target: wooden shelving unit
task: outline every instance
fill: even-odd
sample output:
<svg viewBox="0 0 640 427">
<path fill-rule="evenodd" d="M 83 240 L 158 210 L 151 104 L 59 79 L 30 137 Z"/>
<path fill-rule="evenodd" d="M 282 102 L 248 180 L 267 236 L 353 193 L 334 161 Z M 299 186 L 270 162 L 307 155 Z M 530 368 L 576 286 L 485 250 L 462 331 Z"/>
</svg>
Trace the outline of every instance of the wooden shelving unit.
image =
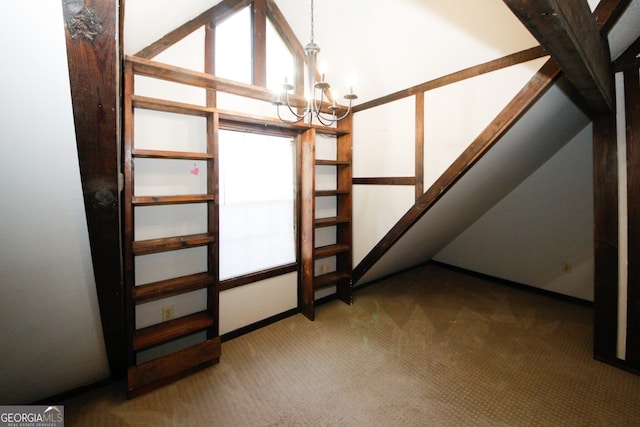
<svg viewBox="0 0 640 427">
<path fill-rule="evenodd" d="M 299 305 L 303 314 L 311 320 L 315 318 L 315 292 L 335 285 L 338 298 L 348 304 L 352 304 L 352 163 L 351 116 L 340 122 L 336 135 L 336 160 L 316 159 L 316 145 L 317 129 L 311 128 L 302 133 L 301 142 L 301 193 L 302 197 L 301 240 L 301 288 Z M 326 166 L 335 168 L 336 188 L 328 190 L 316 190 L 316 166 Z M 327 197 L 335 198 L 336 208 L 336 216 L 316 218 L 316 198 Z M 316 230 L 328 227 L 336 227 L 335 244 L 316 247 Z M 321 273 L 316 270 L 316 261 L 335 256 L 335 270 Z"/>
<path fill-rule="evenodd" d="M 143 99 L 138 101 L 133 93 L 133 72 L 131 64 L 125 65 L 124 168 L 124 233 L 123 237 L 125 276 L 125 288 L 128 364 L 128 393 L 130 397 L 141 394 L 180 378 L 196 370 L 217 363 L 220 357 L 220 342 L 218 327 L 218 210 L 216 198 L 217 186 L 217 145 L 214 140 L 220 116 L 214 111 L 203 108 L 185 106 L 169 101 Z M 178 114 L 205 117 L 207 125 L 206 152 L 184 152 L 136 148 L 134 140 L 134 113 L 135 109 L 146 109 Z M 134 192 L 135 184 L 135 164 L 137 159 L 149 159 L 160 162 L 168 160 L 190 160 L 206 162 L 207 194 L 135 196 Z M 135 213 L 137 207 L 182 205 L 183 204 L 206 204 L 207 219 L 206 232 L 149 239 L 137 239 L 135 233 Z M 207 253 L 207 271 L 140 285 L 136 282 L 136 259 L 141 256 L 187 249 L 205 246 Z M 140 328 L 136 328 L 136 307 L 148 303 L 206 289 L 206 310 Z M 207 338 L 197 344 L 175 350 L 171 347 L 161 356 L 140 363 L 138 359 L 141 352 L 162 346 L 172 345 L 178 340 L 204 332 Z"/>
</svg>

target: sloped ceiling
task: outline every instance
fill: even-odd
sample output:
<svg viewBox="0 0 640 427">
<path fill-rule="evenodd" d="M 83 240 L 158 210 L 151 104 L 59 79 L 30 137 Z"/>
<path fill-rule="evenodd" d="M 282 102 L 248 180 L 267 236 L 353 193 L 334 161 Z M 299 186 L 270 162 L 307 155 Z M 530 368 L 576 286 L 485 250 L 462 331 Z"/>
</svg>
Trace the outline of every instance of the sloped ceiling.
<svg viewBox="0 0 640 427">
<path fill-rule="evenodd" d="M 564 92 L 561 84 L 555 84 L 502 139 L 430 210 L 365 274 L 359 283 L 364 283 L 422 263 L 430 259 L 447 244 L 518 185 L 561 148 L 589 123 L 589 119 Z"/>
<path fill-rule="evenodd" d="M 427 261 L 551 157 L 591 121 L 576 105 L 563 89 L 569 83 L 563 79 L 549 90 L 488 153 L 365 274 L 358 284 L 362 284 Z M 612 60 L 624 52 L 640 35 L 640 0 L 633 0 L 623 16 L 609 34 Z"/>
</svg>

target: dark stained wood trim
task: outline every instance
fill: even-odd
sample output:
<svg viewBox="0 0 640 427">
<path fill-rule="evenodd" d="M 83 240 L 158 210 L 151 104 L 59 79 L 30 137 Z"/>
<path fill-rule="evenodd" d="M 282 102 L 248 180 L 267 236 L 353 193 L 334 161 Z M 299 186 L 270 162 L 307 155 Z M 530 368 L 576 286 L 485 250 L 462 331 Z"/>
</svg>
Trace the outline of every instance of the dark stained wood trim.
<svg viewBox="0 0 640 427">
<path fill-rule="evenodd" d="M 601 37 L 590 9 L 585 0 L 503 0 L 504 2 L 559 64 L 564 73 L 585 99 L 595 113 L 606 113 L 614 110 L 614 89 L 612 69 L 609 57 L 609 49 L 607 40 Z"/>
<path fill-rule="evenodd" d="M 207 195 L 215 197 L 212 202 L 207 203 L 207 227 L 208 231 L 214 238 L 214 242 L 208 246 L 208 273 L 214 277 L 214 284 L 208 288 L 207 295 L 207 310 L 209 314 L 215 321 L 213 326 L 207 330 L 207 335 L 208 339 L 213 339 L 219 335 L 219 253 L 220 249 L 219 228 L 219 183 L 218 179 L 219 175 L 219 114 L 214 113 L 207 116 L 207 153 L 213 157 L 207 161 Z"/>
<path fill-rule="evenodd" d="M 538 99 L 554 82 L 560 74 L 560 69 L 553 60 L 548 60 L 540 70 L 470 145 L 417 201 L 414 205 L 367 255 L 354 269 L 353 280 L 354 284 L 361 279 L 368 270 L 461 178 L 508 130 Z"/>
<path fill-rule="evenodd" d="M 606 35 L 608 34 L 610 30 L 624 12 L 631 2 L 631 0 L 601 0 L 594 11 L 593 14 L 597 27 L 601 34 Z"/>
<path fill-rule="evenodd" d="M 415 101 L 416 101 L 415 112 L 415 199 L 417 200 L 424 192 L 424 164 L 425 142 L 425 97 L 424 92 L 416 94 Z"/>
<path fill-rule="evenodd" d="M 640 53 L 640 36 L 614 61 L 614 71 L 619 72 L 624 71 L 628 69 L 638 69 L 640 60 L 637 58 Z"/>
<path fill-rule="evenodd" d="M 219 23 L 236 12 L 249 5 L 252 0 L 223 0 L 222 2 L 204 12 L 197 17 L 191 20 L 177 28 L 135 54 L 138 57 L 149 59 L 154 57 L 204 25 L 212 23 Z"/>
<path fill-rule="evenodd" d="M 611 114 L 596 118 L 593 123 L 594 177 L 594 262 L 595 266 L 594 275 L 594 357 L 604 361 L 611 361 L 616 360 L 618 320 L 617 316 L 618 298 L 618 195 L 616 128 L 615 116 Z"/>
<path fill-rule="evenodd" d="M 625 111 L 626 123 L 627 179 L 628 255 L 627 318 L 626 361 L 634 368 L 640 368 L 640 80 L 639 69 L 624 72 Z"/>
<path fill-rule="evenodd" d="M 242 83 L 231 80 L 218 77 L 205 73 L 174 66 L 134 56 L 127 56 L 126 61 L 132 63 L 135 74 L 198 87 L 217 90 L 263 101 L 271 102 L 273 99 L 273 95 L 272 91 L 266 88 L 250 84 Z M 306 100 L 303 96 L 297 95 L 290 95 L 289 98 L 293 107 L 302 107 L 306 106 Z M 327 112 L 330 105 L 329 101 L 322 104 L 322 111 Z"/>
<path fill-rule="evenodd" d="M 353 185 L 398 185 L 402 186 L 407 185 L 416 185 L 416 178 L 414 177 L 355 177 L 351 179 Z"/>
<path fill-rule="evenodd" d="M 120 256 L 120 215 L 119 211 L 118 160 L 120 84 L 119 71 L 119 2 L 115 0 L 85 0 L 84 4 L 68 0 L 62 0 L 64 14 L 69 72 L 79 163 L 95 280 L 107 356 L 112 377 L 120 377 L 124 375 L 126 367 L 125 335 L 122 272 Z"/>
<path fill-rule="evenodd" d="M 300 286 L 298 294 L 298 306 L 301 312 L 310 320 L 314 320 L 315 314 L 314 263 L 315 237 L 315 225 L 314 221 L 315 213 L 315 144 L 316 134 L 315 129 L 311 128 L 303 133 L 300 138 L 301 150 L 300 173 L 298 177 L 301 186 L 300 251 Z"/>
<path fill-rule="evenodd" d="M 222 291 L 249 284 L 297 271 L 298 267 L 297 263 L 294 263 L 277 267 L 228 279 L 220 281 L 220 291 Z"/>
<path fill-rule="evenodd" d="M 180 67 L 170 65 L 138 57 L 128 57 L 125 59 L 133 64 L 133 69 L 136 75 L 141 75 L 204 88 L 218 90 L 265 101 L 271 101 L 274 95 L 267 89 L 252 85 L 238 82 L 213 76 L 209 74 Z"/>
<path fill-rule="evenodd" d="M 352 223 L 351 219 L 353 214 L 352 179 L 352 164 L 353 160 L 352 145 L 352 129 L 353 113 L 349 115 L 338 123 L 338 128 L 345 133 L 337 138 L 336 159 L 338 164 L 336 174 L 337 190 L 343 193 L 337 197 L 337 217 L 342 218 L 349 218 L 346 222 L 342 221 L 336 225 L 336 242 L 345 244 L 349 246 L 349 250 L 336 255 L 336 273 L 328 277 L 338 277 L 336 284 L 336 292 L 338 299 L 349 305 L 353 303 L 353 284 L 351 280 L 351 275 L 353 268 L 353 242 Z M 319 280 L 316 276 L 314 288 L 317 288 Z M 314 226 L 316 225 L 315 212 L 314 214 Z"/>
<path fill-rule="evenodd" d="M 537 59 L 548 55 L 542 47 L 538 46 L 497 59 L 462 70 L 391 94 L 366 102 L 354 106 L 352 110 L 355 113 L 371 108 L 375 107 L 434 89 L 494 71 L 511 66 Z"/>
<path fill-rule="evenodd" d="M 215 75 L 215 51 L 216 29 L 215 25 L 205 25 L 205 31 L 204 72 L 208 74 Z M 207 107 L 217 107 L 217 91 L 214 89 L 206 89 L 206 103 Z"/>
<path fill-rule="evenodd" d="M 266 26 L 267 22 L 266 11 L 266 0 L 254 0 L 252 7 L 252 46 L 253 54 L 252 58 L 253 70 L 253 84 L 259 86 L 266 87 L 266 71 L 267 67 L 266 40 Z"/>
</svg>

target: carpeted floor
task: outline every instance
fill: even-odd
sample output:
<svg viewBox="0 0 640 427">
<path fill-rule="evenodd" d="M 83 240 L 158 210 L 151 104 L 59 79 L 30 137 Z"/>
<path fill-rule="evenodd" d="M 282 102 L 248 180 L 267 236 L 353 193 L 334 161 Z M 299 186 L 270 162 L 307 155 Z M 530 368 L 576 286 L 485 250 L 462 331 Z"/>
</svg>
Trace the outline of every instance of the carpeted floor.
<svg viewBox="0 0 640 427">
<path fill-rule="evenodd" d="M 640 426 L 640 377 L 592 360 L 592 309 L 507 287 L 428 264 L 357 291 L 351 307 L 337 301 L 318 307 L 314 323 L 299 314 L 223 344 L 221 363 L 164 388 L 131 400 L 125 400 L 125 384 L 117 384 L 65 401 L 66 426 L 634 426 Z"/>
</svg>

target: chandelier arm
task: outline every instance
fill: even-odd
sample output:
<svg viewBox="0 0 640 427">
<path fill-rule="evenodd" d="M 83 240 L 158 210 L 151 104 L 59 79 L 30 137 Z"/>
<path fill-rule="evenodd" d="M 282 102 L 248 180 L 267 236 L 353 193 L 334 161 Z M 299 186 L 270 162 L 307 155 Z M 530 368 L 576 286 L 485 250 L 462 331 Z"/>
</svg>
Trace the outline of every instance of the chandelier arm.
<svg viewBox="0 0 640 427">
<path fill-rule="evenodd" d="M 322 116 L 319 112 L 316 116 L 318 122 L 324 126 L 330 126 L 336 122 L 338 120 L 336 119 L 329 118 Z"/>
<path fill-rule="evenodd" d="M 278 105 L 276 106 L 277 114 L 278 118 L 283 122 L 291 124 L 295 124 L 298 123 L 303 120 L 305 116 L 300 116 L 292 112 L 297 118 L 296 120 L 289 120 L 282 117 L 280 111 L 280 106 Z M 290 106 L 288 110 L 291 110 Z"/>
<path fill-rule="evenodd" d="M 305 113 L 301 115 L 294 111 L 294 110 L 291 105 L 289 97 L 289 93 L 287 91 L 286 96 L 286 104 L 288 108 L 292 115 L 293 115 L 299 119 L 298 121 L 302 120 L 307 116 L 308 112 L 307 113 L 308 109 L 304 111 L 306 112 Z"/>
<path fill-rule="evenodd" d="M 320 100 L 319 107 L 317 101 L 315 97 L 315 92 L 318 90 L 314 88 L 314 95 L 312 99 L 313 100 L 314 114 L 319 117 L 321 113 L 322 103 L 323 105 L 324 99 L 324 91 L 320 89 Z"/>
<path fill-rule="evenodd" d="M 351 103 L 352 104 L 351 100 L 349 100 L 349 105 L 345 113 L 341 116 L 336 118 L 335 121 L 338 121 L 344 119 L 350 112 L 352 107 Z"/>
</svg>

